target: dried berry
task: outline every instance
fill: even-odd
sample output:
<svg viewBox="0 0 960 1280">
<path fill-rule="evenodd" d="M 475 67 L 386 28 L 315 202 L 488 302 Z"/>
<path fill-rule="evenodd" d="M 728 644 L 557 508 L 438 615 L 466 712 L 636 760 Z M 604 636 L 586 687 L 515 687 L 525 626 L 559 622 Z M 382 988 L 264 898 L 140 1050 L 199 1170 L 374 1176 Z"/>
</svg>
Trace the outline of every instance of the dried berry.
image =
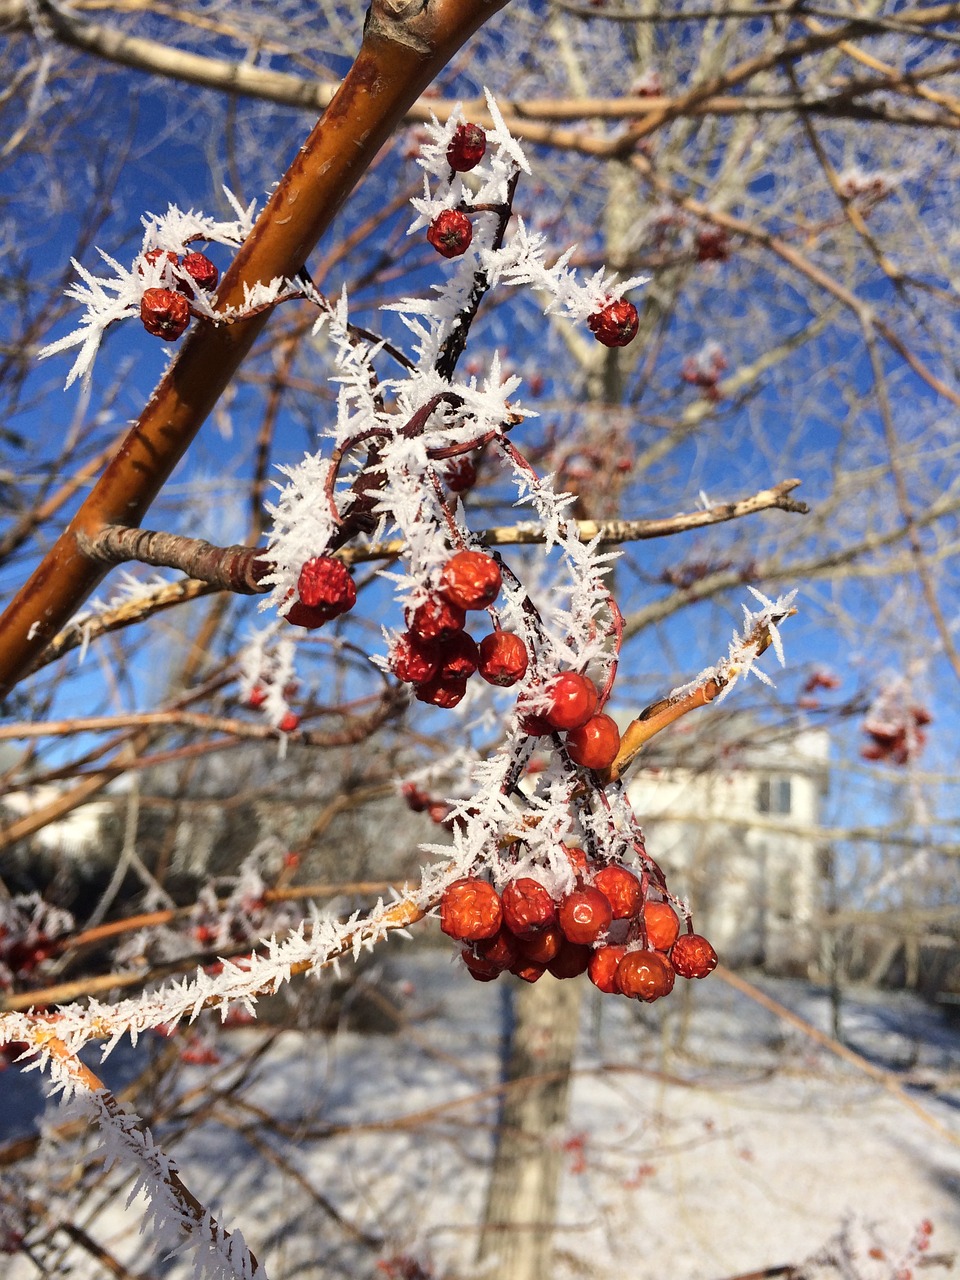
<svg viewBox="0 0 960 1280">
<path fill-rule="evenodd" d="M 185 255 L 180 265 L 182 272 L 186 275 L 203 290 L 211 290 L 216 287 L 219 279 L 219 272 L 216 266 L 205 254 L 198 252 L 190 252 Z"/>
<path fill-rule="evenodd" d="M 451 709 L 460 703 L 466 692 L 467 684 L 466 679 L 444 680 L 439 675 L 431 680 L 416 686 L 415 698 L 419 701 L 445 709 Z"/>
<path fill-rule="evenodd" d="M 462 607 L 447 600 L 439 598 L 431 598 L 416 608 L 408 618 L 409 629 L 417 639 L 428 644 L 447 641 L 463 629 L 465 621 L 465 612 Z"/>
<path fill-rule="evenodd" d="M 613 917 L 611 903 L 600 890 L 588 885 L 565 896 L 560 903 L 558 916 L 561 929 L 568 941 L 579 944 L 593 944 L 610 926 Z"/>
<path fill-rule="evenodd" d="M 675 975 L 670 963 L 656 951 L 638 950 L 626 953 L 617 968 L 617 980 L 619 988 L 624 995 L 647 1002 L 651 1002 L 668 994 L 673 988 Z"/>
<path fill-rule="evenodd" d="M 586 723 L 569 732 L 566 739 L 566 748 L 571 760 L 584 767 L 596 770 L 603 770 L 612 765 L 619 751 L 620 745 L 620 733 L 616 722 L 608 715 L 601 713 L 592 716 Z"/>
<path fill-rule="evenodd" d="M 439 667 L 439 651 L 437 646 L 426 644 L 410 631 L 400 635 L 393 646 L 389 658 L 390 668 L 401 681 L 416 684 L 422 684 L 431 680 L 437 675 Z"/>
<path fill-rule="evenodd" d="M 481 552 L 466 550 L 457 553 L 448 560 L 441 574 L 441 592 L 445 599 L 465 610 L 485 609 L 495 600 L 501 588 L 502 578 L 500 567 L 492 557 Z"/>
<path fill-rule="evenodd" d="M 587 971 L 593 951 L 590 946 L 577 944 L 564 938 L 556 955 L 547 966 L 548 971 L 556 978 L 561 979 L 574 978 Z"/>
<path fill-rule="evenodd" d="M 162 288 L 148 288 L 142 295 L 140 306 L 140 318 L 147 332 L 164 340 L 171 341 L 178 339 L 189 325 L 190 315 L 188 300 L 180 293 L 173 290 Z"/>
<path fill-rule="evenodd" d="M 588 964 L 588 974 L 591 982 L 602 991 L 608 994 L 618 993 L 620 989 L 617 982 L 617 968 L 626 951 L 626 947 L 622 945 L 603 946 L 594 951 Z"/>
<path fill-rule="evenodd" d="M 495 936 L 501 926 L 502 918 L 500 898 L 491 884 L 473 877 L 465 877 L 455 881 L 446 888 L 441 898 L 440 909 L 441 930 L 452 938 L 474 942 Z"/>
<path fill-rule="evenodd" d="M 472 225 L 466 214 L 459 210 L 447 209 L 442 211 L 432 221 L 427 231 L 427 240 L 444 258 L 451 258 L 462 255 L 470 245 L 472 238 Z"/>
<path fill-rule="evenodd" d="M 574 672 L 565 672 L 552 679 L 545 691 L 547 706 L 543 714 L 551 728 L 558 730 L 572 730 L 581 727 L 595 714 L 598 700 L 596 687 L 588 677 Z"/>
<path fill-rule="evenodd" d="M 607 347 L 622 347 L 628 345 L 636 335 L 639 327 L 639 319 L 636 307 L 631 303 L 624 300 L 613 300 L 607 302 L 602 308 L 587 318 L 587 323 L 597 340 Z"/>
<path fill-rule="evenodd" d="M 677 914 L 668 903 L 649 901 L 643 905 L 644 924 L 649 945 L 659 951 L 668 951 L 676 941 L 679 933 L 680 923 Z"/>
<path fill-rule="evenodd" d="M 285 615 L 285 620 L 290 624 L 310 629 L 315 629 L 323 625 L 335 616 L 323 607 L 311 607 L 299 601 L 294 601 L 289 607 Z"/>
<path fill-rule="evenodd" d="M 509 687 L 521 680 L 526 673 L 528 662 L 528 655 L 526 645 L 521 637 L 511 632 L 497 630 L 484 637 L 480 642 L 478 668 L 479 673 L 488 683 L 501 687 Z"/>
<path fill-rule="evenodd" d="M 473 978 L 478 981 L 486 982 L 495 980 L 504 971 L 500 966 L 474 953 L 469 949 L 464 949 L 461 953 L 461 959 Z"/>
<path fill-rule="evenodd" d="M 443 476 L 444 482 L 451 493 L 463 493 L 468 491 L 475 485 L 477 478 L 477 470 L 473 461 L 469 456 L 465 455 L 450 460 L 445 469 Z"/>
<path fill-rule="evenodd" d="M 458 126 L 448 146 L 446 156 L 451 168 L 458 173 L 472 170 L 482 159 L 486 149 L 486 135 L 481 126 L 471 123 L 466 123 Z"/>
<path fill-rule="evenodd" d="M 523 733 L 532 737 L 538 737 L 547 735 L 553 732 L 553 727 L 545 716 L 530 712 L 520 714 L 519 727 Z"/>
<path fill-rule="evenodd" d="M 505 926 L 518 938 L 532 937 L 556 921 L 557 913 L 556 903 L 547 889 L 533 878 L 522 877 L 504 886 L 501 896 Z"/>
<path fill-rule="evenodd" d="M 300 602 L 310 608 L 322 609 L 332 618 L 350 610 L 356 602 L 357 596 L 355 583 L 346 566 L 335 557 L 322 556 L 311 559 L 304 563 L 298 577 L 297 589 Z"/>
<path fill-rule="evenodd" d="M 687 933 L 678 938 L 672 949 L 670 959 L 677 974 L 689 979 L 706 977 L 717 966 L 718 957 L 712 945 L 700 935 Z"/>
<path fill-rule="evenodd" d="M 514 975 L 524 981 L 532 984 L 539 980 L 547 970 L 547 966 L 526 960 L 522 960 L 509 971 Z"/>
<path fill-rule="evenodd" d="M 487 962 L 498 965 L 501 971 L 508 970 L 518 963 L 522 958 L 518 940 L 504 925 L 490 938 L 481 940 L 474 945 L 475 953 Z"/>
<path fill-rule="evenodd" d="M 642 890 L 640 882 L 636 876 L 624 866 L 612 865 L 599 870 L 594 879 L 595 887 L 601 891 L 611 904 L 613 919 L 631 919 L 637 915 L 640 910 L 642 902 Z"/>
<path fill-rule="evenodd" d="M 165 257 L 167 263 L 174 267 L 179 266 L 179 260 L 178 256 L 175 252 L 158 248 L 155 248 L 146 252 L 137 264 L 137 268 L 138 272 L 141 276 L 145 275 L 145 264 L 155 264 Z"/>
<path fill-rule="evenodd" d="M 440 679 L 447 682 L 455 680 L 466 680 L 476 671 L 479 659 L 478 648 L 472 637 L 464 631 L 456 633 L 449 641 L 438 646 L 439 672 Z"/>
</svg>

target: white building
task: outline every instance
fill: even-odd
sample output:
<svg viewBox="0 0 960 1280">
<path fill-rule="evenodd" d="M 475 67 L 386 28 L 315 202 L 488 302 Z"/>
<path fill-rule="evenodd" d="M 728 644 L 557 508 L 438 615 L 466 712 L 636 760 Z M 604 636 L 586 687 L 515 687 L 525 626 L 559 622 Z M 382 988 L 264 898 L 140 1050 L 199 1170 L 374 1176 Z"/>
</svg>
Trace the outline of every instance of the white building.
<svg viewBox="0 0 960 1280">
<path fill-rule="evenodd" d="M 771 972 L 805 975 L 815 968 L 820 951 L 818 923 L 822 912 L 826 853 L 818 837 L 821 802 L 827 791 L 829 739 L 825 730 L 770 730 L 741 715 L 723 721 L 722 731 L 707 742 L 703 724 L 691 722 L 651 743 L 627 779 L 628 793 L 643 828 L 649 855 L 664 869 L 671 889 L 692 908 L 695 927 L 712 941 L 725 964 L 762 966 Z"/>
</svg>

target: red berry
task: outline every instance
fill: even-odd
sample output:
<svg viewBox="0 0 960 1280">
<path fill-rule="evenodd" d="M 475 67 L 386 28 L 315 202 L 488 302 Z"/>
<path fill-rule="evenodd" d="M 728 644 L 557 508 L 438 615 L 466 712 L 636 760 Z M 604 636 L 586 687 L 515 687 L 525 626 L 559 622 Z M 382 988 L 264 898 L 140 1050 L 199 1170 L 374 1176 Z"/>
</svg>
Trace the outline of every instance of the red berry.
<svg viewBox="0 0 960 1280">
<path fill-rule="evenodd" d="M 684 934 L 678 938 L 673 947 L 670 957 L 673 967 L 680 976 L 690 979 L 706 977 L 717 965 L 718 957 L 714 949 L 706 939 L 696 934 Z"/>
<path fill-rule="evenodd" d="M 416 684 L 422 684 L 431 680 L 437 675 L 439 667 L 439 654 L 436 646 L 424 644 L 414 633 L 407 632 L 398 637 L 391 651 L 389 661 L 391 669 L 400 681 Z"/>
<path fill-rule="evenodd" d="M 670 993 L 675 981 L 675 974 L 669 962 L 656 951 L 638 950 L 626 953 L 617 968 L 617 981 L 622 994 L 649 1003 Z"/>
<path fill-rule="evenodd" d="M 495 936 L 501 926 L 502 916 L 500 898 L 491 884 L 473 877 L 465 877 L 455 881 L 446 888 L 441 898 L 440 907 L 441 930 L 450 937 L 467 941 L 477 941 Z"/>
<path fill-rule="evenodd" d="M 588 886 L 565 896 L 561 901 L 558 914 L 561 930 L 570 942 L 578 944 L 593 944 L 610 926 L 613 916 L 611 904 L 601 890 Z"/>
<path fill-rule="evenodd" d="M 323 607 L 311 607 L 304 604 L 300 601 L 294 601 L 287 610 L 284 618 L 288 623 L 308 629 L 316 629 L 328 622 L 335 615 Z"/>
<path fill-rule="evenodd" d="M 514 633 L 498 630 L 484 637 L 480 643 L 478 669 L 480 674 L 488 683 L 502 687 L 508 687 L 518 682 L 525 675 L 528 664 L 528 655 L 526 646 L 522 638 Z"/>
<path fill-rule="evenodd" d="M 477 479 L 476 466 L 469 456 L 464 455 L 450 460 L 444 472 L 443 478 L 449 491 L 457 494 L 469 491 L 475 484 Z"/>
<path fill-rule="evenodd" d="M 446 155 L 451 168 L 459 173 L 473 169 L 482 159 L 486 149 L 486 136 L 484 131 L 478 124 L 466 123 L 458 126 L 448 147 Z"/>
<path fill-rule="evenodd" d="M 522 732 L 528 736 L 537 737 L 548 735 L 554 731 L 550 723 L 544 716 L 534 713 L 528 712 L 520 716 L 519 725 Z"/>
<path fill-rule="evenodd" d="M 531 937 L 519 940 L 521 956 L 527 961 L 544 966 L 550 963 L 557 955 L 565 940 L 559 925 L 550 925 Z"/>
<path fill-rule="evenodd" d="M 642 902 L 642 891 L 640 882 L 634 874 L 623 866 L 611 865 L 600 870 L 594 878 L 595 887 L 601 891 L 610 902 L 614 919 L 630 919 L 638 915 Z"/>
<path fill-rule="evenodd" d="M 140 306 L 140 318 L 147 332 L 162 339 L 170 341 L 178 339 L 189 325 L 190 315 L 188 300 L 180 293 L 166 288 L 148 288 L 142 295 Z"/>
<path fill-rule="evenodd" d="M 159 248 L 155 248 L 147 251 L 137 265 L 138 272 L 141 276 L 145 275 L 144 264 L 154 264 L 160 261 L 165 256 L 167 262 L 175 267 L 179 265 L 179 260 L 178 255 L 174 252 L 169 250 L 165 251 Z"/>
<path fill-rule="evenodd" d="M 294 732 L 299 727 L 300 721 L 300 717 L 292 711 L 289 711 L 284 714 L 278 725 L 279 732 L 286 733 Z"/>
<path fill-rule="evenodd" d="M 473 978 L 478 981 L 486 982 L 495 980 L 503 971 L 502 967 L 480 956 L 476 955 L 469 949 L 464 949 L 461 953 L 461 959 Z"/>
<path fill-rule="evenodd" d="M 504 925 L 490 938 L 482 940 L 475 944 L 475 951 L 478 956 L 491 963 L 498 965 L 501 970 L 506 970 L 511 968 L 521 960 L 521 953 L 518 940 Z"/>
<path fill-rule="evenodd" d="M 585 945 L 579 945 L 565 938 L 555 957 L 547 966 L 548 971 L 556 978 L 561 979 L 574 978 L 585 972 L 589 965 L 593 952 L 592 947 Z"/>
<path fill-rule="evenodd" d="M 568 733 L 566 740 L 566 748 L 571 760 L 584 767 L 596 770 L 602 770 L 608 768 L 616 758 L 620 747 L 620 734 L 616 722 L 608 715 L 602 713 L 593 716 L 584 724 Z"/>
<path fill-rule="evenodd" d="M 266 691 L 260 686 L 255 686 L 250 692 L 247 698 L 247 706 L 252 709 L 256 709 L 262 706 L 266 702 L 267 695 Z"/>
<path fill-rule="evenodd" d="M 600 310 L 588 317 L 587 323 L 597 340 L 607 347 L 622 347 L 628 345 L 636 336 L 639 325 L 638 311 L 633 304 L 624 300 L 608 301 Z"/>
<path fill-rule="evenodd" d="M 424 812 L 428 810 L 431 803 L 429 795 L 414 783 L 406 781 L 402 786 L 401 791 L 405 801 L 412 812 Z"/>
<path fill-rule="evenodd" d="M 445 565 L 441 575 L 441 592 L 446 600 L 466 610 L 484 609 L 492 603 L 499 593 L 502 583 L 501 568 L 492 557 L 481 552 L 466 550 L 453 555 Z"/>
<path fill-rule="evenodd" d="M 415 694 L 416 699 L 424 703 L 446 709 L 451 709 L 459 704 L 466 692 L 467 683 L 465 679 L 447 681 L 438 676 L 433 679 L 417 686 Z"/>
<path fill-rule="evenodd" d="M 431 821 L 438 825 L 443 824 L 447 819 L 450 812 L 450 806 L 441 801 L 434 801 L 429 804 L 427 808 L 427 812 Z"/>
<path fill-rule="evenodd" d="M 547 970 L 545 966 L 531 961 L 521 960 L 518 964 L 511 968 L 510 972 L 522 980 L 532 984 L 539 980 Z"/>
<path fill-rule="evenodd" d="M 587 859 L 585 851 L 580 846 L 572 846 L 565 844 L 561 844 L 561 848 L 579 881 L 585 876 L 587 869 Z"/>
<path fill-rule="evenodd" d="M 439 598 L 431 598 L 416 608 L 408 619 L 409 628 L 416 638 L 428 644 L 449 640 L 464 628 L 465 612 L 462 607 L 447 600 Z"/>
<path fill-rule="evenodd" d="M 198 252 L 190 252 L 185 255 L 181 264 L 182 271 L 203 290 L 212 290 L 218 282 L 219 274 L 217 267 L 205 254 Z"/>
<path fill-rule="evenodd" d="M 678 939 L 680 924 L 677 914 L 668 903 L 649 901 L 643 905 L 644 924 L 649 945 L 659 951 L 668 951 Z"/>
<path fill-rule="evenodd" d="M 297 588 L 300 602 L 308 607 L 325 609 L 331 619 L 349 610 L 356 604 L 357 595 L 354 581 L 345 565 L 338 559 L 328 556 L 319 556 L 304 562 L 299 574 Z"/>
<path fill-rule="evenodd" d="M 608 994 L 616 994 L 620 989 L 617 983 L 617 968 L 626 951 L 625 946 L 619 945 L 601 947 L 594 951 L 589 963 L 588 970 L 590 981 L 602 991 Z"/>
<path fill-rule="evenodd" d="M 446 682 L 457 680 L 466 680 L 476 671 L 479 658 L 477 646 L 472 637 L 466 632 L 458 632 L 448 641 L 438 646 L 439 678 Z"/>
<path fill-rule="evenodd" d="M 430 244 L 445 258 L 451 258 L 462 255 L 470 245 L 472 238 L 472 225 L 466 214 L 459 210 L 445 209 L 435 217 L 428 228 L 427 237 Z"/>
<path fill-rule="evenodd" d="M 556 903 L 547 889 L 532 878 L 522 877 L 505 886 L 501 895 L 505 926 L 518 938 L 527 938 L 535 935 L 556 921 Z"/>
<path fill-rule="evenodd" d="M 583 726 L 596 712 L 598 697 L 596 687 L 589 678 L 574 672 L 564 672 L 553 679 L 548 685 L 545 692 L 548 704 L 543 716 L 554 730 L 572 730 Z"/>
<path fill-rule="evenodd" d="M 934 1230 L 934 1224 L 928 1219 L 923 1219 L 919 1225 L 919 1231 L 923 1234 L 928 1236 L 932 1234 Z"/>
</svg>

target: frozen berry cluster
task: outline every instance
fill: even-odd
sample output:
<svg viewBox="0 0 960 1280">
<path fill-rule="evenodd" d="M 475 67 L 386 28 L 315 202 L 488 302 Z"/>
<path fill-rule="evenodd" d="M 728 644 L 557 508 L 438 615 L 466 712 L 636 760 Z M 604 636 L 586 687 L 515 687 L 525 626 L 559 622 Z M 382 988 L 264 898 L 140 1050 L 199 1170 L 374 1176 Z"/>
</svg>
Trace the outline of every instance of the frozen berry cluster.
<svg viewBox="0 0 960 1280">
<path fill-rule="evenodd" d="M 166 275 L 173 277 L 174 287 L 154 287 L 144 290 L 140 305 L 140 318 L 147 332 L 166 341 L 174 341 L 181 337 L 189 324 L 191 316 L 190 301 L 195 295 L 196 288 L 208 293 L 216 287 L 219 277 L 218 269 L 208 256 L 199 252 L 190 252 L 181 256 L 169 250 L 153 249 L 144 255 L 143 264 L 166 263 Z M 141 264 L 140 273 L 145 274 Z"/>
<path fill-rule="evenodd" d="M 547 972 L 557 978 L 573 978 L 585 972 L 599 990 L 651 1002 L 671 992 L 677 975 L 690 979 L 706 977 L 717 965 L 717 955 L 708 941 L 690 930 L 681 935 L 679 914 L 664 896 L 651 897 L 642 878 L 618 863 L 592 868 L 581 850 L 566 849 L 577 874 L 573 890 L 558 896 L 533 877 L 523 876 L 505 883 L 500 892 L 489 881 L 473 876 L 460 878 L 446 888 L 440 902 L 441 930 L 464 945 L 460 958 L 477 981 L 491 981 L 506 971 L 532 984 Z"/>
</svg>

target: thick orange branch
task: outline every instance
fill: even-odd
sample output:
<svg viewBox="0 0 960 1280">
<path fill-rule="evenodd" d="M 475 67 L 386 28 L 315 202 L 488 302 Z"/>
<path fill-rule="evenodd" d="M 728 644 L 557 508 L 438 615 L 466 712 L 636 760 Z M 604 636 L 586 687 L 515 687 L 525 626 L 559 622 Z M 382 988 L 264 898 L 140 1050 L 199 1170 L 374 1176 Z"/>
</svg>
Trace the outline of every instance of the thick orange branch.
<svg viewBox="0 0 960 1280">
<path fill-rule="evenodd" d="M 217 300 L 224 306 L 243 304 L 243 285 L 295 275 L 407 109 L 467 38 L 507 0 L 373 0 L 358 56 L 330 104 L 300 150 L 223 279 Z M 6 691 L 25 673 L 31 662 L 95 588 L 106 570 L 82 551 L 79 536 L 93 537 L 108 524 L 138 525 L 260 333 L 268 317 L 267 312 L 223 327 L 200 321 L 115 456 L 69 526 L 0 618 L 0 693 Z"/>
</svg>

